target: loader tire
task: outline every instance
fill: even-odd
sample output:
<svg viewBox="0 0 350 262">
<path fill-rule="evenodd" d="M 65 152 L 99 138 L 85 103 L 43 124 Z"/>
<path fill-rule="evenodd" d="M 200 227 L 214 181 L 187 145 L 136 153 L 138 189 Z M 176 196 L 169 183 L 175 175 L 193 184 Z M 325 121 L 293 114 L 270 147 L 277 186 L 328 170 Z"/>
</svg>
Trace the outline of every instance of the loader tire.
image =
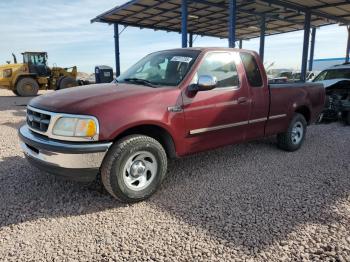
<svg viewBox="0 0 350 262">
<path fill-rule="evenodd" d="M 64 77 L 64 78 L 60 80 L 59 85 L 59 90 L 60 90 L 76 86 L 78 85 L 77 81 L 74 78 L 70 77 Z"/>
<path fill-rule="evenodd" d="M 16 85 L 16 89 L 14 92 L 16 95 L 24 97 L 33 96 L 37 95 L 37 94 L 39 90 L 39 86 L 36 80 L 32 78 L 26 77 L 28 78 L 23 78 L 18 81 Z"/>
</svg>

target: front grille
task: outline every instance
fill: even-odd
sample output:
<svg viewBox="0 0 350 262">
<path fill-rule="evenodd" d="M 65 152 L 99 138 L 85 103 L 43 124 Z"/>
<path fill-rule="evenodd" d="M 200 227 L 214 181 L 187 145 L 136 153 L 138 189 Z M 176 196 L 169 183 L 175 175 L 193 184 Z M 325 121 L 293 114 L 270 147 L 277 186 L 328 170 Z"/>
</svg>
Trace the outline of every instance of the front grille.
<svg viewBox="0 0 350 262">
<path fill-rule="evenodd" d="M 51 115 L 47 114 L 38 111 L 34 111 L 36 110 L 32 108 L 30 110 L 28 107 L 27 112 L 27 124 L 31 129 L 39 131 L 45 133 L 48 129 L 50 123 L 51 117 Z"/>
</svg>

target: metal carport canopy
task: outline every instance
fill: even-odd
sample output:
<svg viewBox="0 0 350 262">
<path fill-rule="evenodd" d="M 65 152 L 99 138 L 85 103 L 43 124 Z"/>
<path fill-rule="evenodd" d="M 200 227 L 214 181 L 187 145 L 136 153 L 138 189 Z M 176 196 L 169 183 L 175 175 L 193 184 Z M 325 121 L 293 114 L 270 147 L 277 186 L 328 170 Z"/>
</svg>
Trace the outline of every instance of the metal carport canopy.
<svg viewBox="0 0 350 262">
<path fill-rule="evenodd" d="M 346 25 L 350 24 L 350 0 L 291 0 L 287 1 L 281 0 L 237 0 L 236 7 L 235 39 L 243 40 L 260 37 L 261 19 L 263 16 L 266 24 L 265 35 L 271 35 L 290 32 L 304 29 L 305 13 L 311 12 L 311 27 L 318 27 L 337 23 Z M 176 32 L 181 32 L 181 0 L 172 0 L 168 1 L 160 0 L 133 0 L 112 9 L 94 18 L 91 22 L 117 23 L 122 25 Z M 229 1 L 211 0 L 187 0 L 188 17 L 187 22 L 187 31 L 193 34 L 223 38 L 228 38 L 228 32 L 227 28 L 229 21 Z"/>
<path fill-rule="evenodd" d="M 188 43 L 192 46 L 193 34 L 223 38 L 228 38 L 229 47 L 235 47 L 236 40 L 240 40 L 240 47 L 243 40 L 260 37 L 260 46 L 259 53 L 263 61 L 265 45 L 265 36 L 278 34 L 301 30 L 304 29 L 303 47 L 301 69 L 301 80 L 306 81 L 307 63 L 309 51 L 310 33 L 312 27 L 312 35 L 309 70 L 311 71 L 314 51 L 316 28 L 331 24 L 350 25 L 350 0 L 232 0 L 172 0 L 168 1 L 160 0 L 134 0 L 112 9 L 94 18 L 91 22 L 101 22 L 114 24 L 116 74 L 120 75 L 119 34 L 119 25 L 130 26 L 176 32 L 182 32 L 182 47 L 187 47 Z M 349 32 L 345 63 L 349 61 L 350 43 L 350 27 L 348 27 Z"/>
</svg>

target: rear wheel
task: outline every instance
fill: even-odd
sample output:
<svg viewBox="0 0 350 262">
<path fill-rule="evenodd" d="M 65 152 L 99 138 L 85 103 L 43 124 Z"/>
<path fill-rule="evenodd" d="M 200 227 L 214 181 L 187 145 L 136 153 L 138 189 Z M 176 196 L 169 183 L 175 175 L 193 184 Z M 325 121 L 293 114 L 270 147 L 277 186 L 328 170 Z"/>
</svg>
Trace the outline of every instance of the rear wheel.
<svg viewBox="0 0 350 262">
<path fill-rule="evenodd" d="M 23 78 L 19 80 L 16 85 L 16 90 L 13 92 L 17 95 L 26 97 L 27 96 L 36 96 L 39 90 L 39 86 L 36 80 L 32 78 Z"/>
<path fill-rule="evenodd" d="M 296 113 L 293 118 L 286 132 L 277 135 L 277 140 L 279 148 L 290 152 L 298 150 L 301 146 L 305 138 L 306 133 L 307 123 L 304 116 L 298 113 Z"/>
<path fill-rule="evenodd" d="M 74 78 L 70 77 L 65 77 L 59 81 L 59 90 L 64 89 L 76 86 L 78 85 L 77 81 Z"/>
<path fill-rule="evenodd" d="M 165 151 L 159 142 L 150 137 L 141 135 L 131 135 L 121 140 L 112 146 L 107 155 L 102 165 L 101 172 L 102 183 L 108 192 L 113 196 L 123 202 L 134 202 L 143 200 L 151 196 L 158 188 L 166 175 L 167 165 L 167 159 Z"/>
</svg>

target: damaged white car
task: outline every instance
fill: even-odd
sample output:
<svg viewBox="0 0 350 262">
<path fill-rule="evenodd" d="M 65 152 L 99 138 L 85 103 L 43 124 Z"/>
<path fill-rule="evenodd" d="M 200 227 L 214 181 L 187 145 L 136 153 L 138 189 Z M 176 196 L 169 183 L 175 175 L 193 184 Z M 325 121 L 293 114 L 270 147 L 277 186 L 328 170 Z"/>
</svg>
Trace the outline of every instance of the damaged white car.
<svg viewBox="0 0 350 262">
<path fill-rule="evenodd" d="M 325 108 L 320 117 L 320 121 L 325 120 L 330 121 L 342 119 L 346 124 L 350 125 L 350 63 L 346 63 L 341 65 L 337 65 L 323 71 L 312 81 L 317 82 L 323 83 L 326 90 L 326 97 Z"/>
</svg>

